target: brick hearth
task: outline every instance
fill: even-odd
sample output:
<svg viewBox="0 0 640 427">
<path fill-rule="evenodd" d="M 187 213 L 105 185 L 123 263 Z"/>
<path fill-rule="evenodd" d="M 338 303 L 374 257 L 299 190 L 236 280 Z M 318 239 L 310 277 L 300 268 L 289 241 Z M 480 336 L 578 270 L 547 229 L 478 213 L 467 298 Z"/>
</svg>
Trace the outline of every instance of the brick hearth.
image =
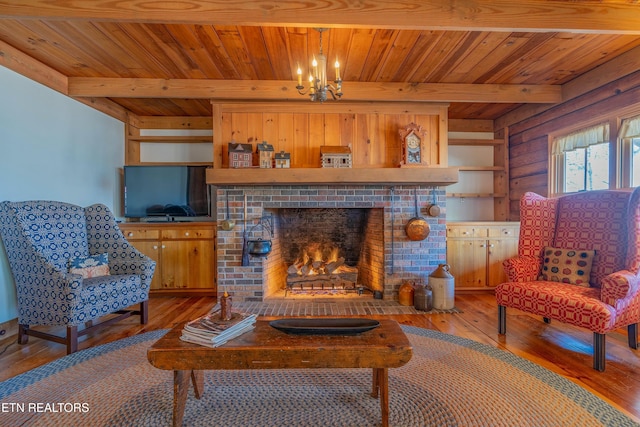
<svg viewBox="0 0 640 427">
<path fill-rule="evenodd" d="M 406 280 L 418 283 L 426 283 L 431 272 L 446 259 L 446 220 L 444 212 L 439 218 L 426 217 L 425 208 L 432 202 L 431 187 L 417 187 L 418 202 L 422 215 L 428 220 L 431 230 L 429 237 L 423 241 L 409 241 L 403 229 L 408 220 L 416 215 L 413 192 L 415 186 L 394 186 L 394 211 L 392 216 L 391 187 L 375 185 L 300 185 L 296 186 L 233 186 L 217 187 L 217 218 L 226 218 L 225 198 L 228 191 L 232 217 L 239 222 L 232 231 L 219 230 L 217 244 L 218 292 L 226 291 L 233 295 L 236 302 L 266 300 L 284 288 L 287 266 L 282 254 L 281 233 L 276 213 L 282 208 L 322 208 L 371 209 L 371 219 L 366 227 L 374 227 L 372 233 L 382 234 L 377 240 L 382 243 L 383 251 L 379 250 L 380 244 L 373 243 L 365 254 L 366 258 L 380 258 L 372 263 L 373 267 L 365 279 L 372 289 L 382 290 L 384 299 L 396 299 L 399 286 Z M 244 211 L 243 204 L 245 194 L 247 202 L 247 231 L 264 215 L 271 215 L 274 230 L 272 250 L 267 258 L 250 258 L 249 266 L 242 266 L 243 225 L 241 220 Z M 445 202 L 444 190 L 436 189 L 438 204 L 444 208 Z"/>
</svg>

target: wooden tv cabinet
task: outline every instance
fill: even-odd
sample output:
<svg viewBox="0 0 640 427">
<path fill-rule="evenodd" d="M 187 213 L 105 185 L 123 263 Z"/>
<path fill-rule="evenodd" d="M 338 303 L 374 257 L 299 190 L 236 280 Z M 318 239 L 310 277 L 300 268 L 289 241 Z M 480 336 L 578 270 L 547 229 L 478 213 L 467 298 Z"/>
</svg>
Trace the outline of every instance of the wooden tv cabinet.
<svg viewBox="0 0 640 427">
<path fill-rule="evenodd" d="M 206 295 L 215 296 L 217 291 L 216 282 L 216 230 L 217 224 L 213 222 L 179 222 L 157 223 L 132 222 L 119 224 L 121 230 L 129 242 L 140 251 L 156 261 L 157 265 L 151 285 L 151 295 L 193 296 Z"/>
</svg>

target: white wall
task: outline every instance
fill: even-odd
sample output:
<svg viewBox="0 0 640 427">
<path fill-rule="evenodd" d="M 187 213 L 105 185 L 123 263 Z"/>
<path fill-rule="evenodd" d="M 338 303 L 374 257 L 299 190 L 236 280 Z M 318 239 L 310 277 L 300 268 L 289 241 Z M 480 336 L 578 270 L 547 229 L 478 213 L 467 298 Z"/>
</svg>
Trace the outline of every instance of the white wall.
<svg viewBox="0 0 640 427">
<path fill-rule="evenodd" d="M 94 203 L 103 203 L 112 209 L 117 216 L 121 214 L 120 169 L 124 163 L 124 124 L 121 122 L 0 66 L 0 86 L 2 94 L 0 102 L 0 201 L 7 200 L 15 201 L 40 199 L 64 201 L 84 206 Z M 17 318 L 17 309 L 15 288 L 4 249 L 0 243 L 0 323 Z"/>
</svg>

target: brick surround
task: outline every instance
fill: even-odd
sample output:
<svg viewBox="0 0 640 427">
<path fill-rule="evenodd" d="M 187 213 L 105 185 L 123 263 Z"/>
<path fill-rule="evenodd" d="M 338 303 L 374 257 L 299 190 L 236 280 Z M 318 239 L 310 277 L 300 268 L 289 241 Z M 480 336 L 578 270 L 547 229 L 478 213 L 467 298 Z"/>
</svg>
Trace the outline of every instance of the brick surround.
<svg viewBox="0 0 640 427">
<path fill-rule="evenodd" d="M 437 218 L 428 217 L 424 212 L 432 200 L 431 187 L 417 187 L 418 204 L 421 214 L 428 220 L 431 230 L 429 237 L 423 241 L 409 241 L 403 229 L 408 220 L 416 215 L 413 192 L 415 186 L 347 185 L 318 185 L 268 186 L 231 186 L 217 187 L 217 218 L 226 218 L 225 196 L 228 191 L 231 216 L 239 222 L 232 231 L 219 230 L 217 244 L 218 292 L 228 291 L 236 301 L 264 301 L 284 286 L 287 265 L 283 258 L 278 209 L 332 208 L 359 209 L 370 209 L 369 220 L 365 227 L 365 233 L 374 236 L 364 240 L 362 256 L 373 259 L 373 268 L 364 273 L 375 289 L 382 290 L 384 299 L 397 299 L 398 286 L 407 280 L 418 283 L 426 283 L 431 272 L 446 259 L 446 218 L 444 214 Z M 245 194 L 247 202 L 248 231 L 262 215 L 271 215 L 273 222 L 272 250 L 267 258 L 250 258 L 249 266 L 242 266 L 243 225 L 241 220 L 244 212 L 243 202 Z M 444 190 L 436 189 L 438 204 L 444 208 L 445 202 Z M 394 195 L 392 215 L 392 187 Z"/>
</svg>

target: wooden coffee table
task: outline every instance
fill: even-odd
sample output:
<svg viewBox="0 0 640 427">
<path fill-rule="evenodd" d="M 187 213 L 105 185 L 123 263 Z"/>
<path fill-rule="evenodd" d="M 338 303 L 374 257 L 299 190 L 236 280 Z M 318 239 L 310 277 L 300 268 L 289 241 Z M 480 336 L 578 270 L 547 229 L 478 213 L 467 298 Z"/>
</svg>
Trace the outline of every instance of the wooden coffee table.
<svg viewBox="0 0 640 427">
<path fill-rule="evenodd" d="M 203 370 L 314 368 L 318 369 L 341 368 L 373 368 L 372 397 L 380 399 L 382 426 L 388 426 L 389 410 L 388 369 L 405 365 L 412 358 L 412 347 L 396 320 L 380 320 L 380 327 L 355 335 L 306 335 L 288 334 L 270 326 L 268 320 L 257 320 L 255 329 L 217 348 L 211 348 L 181 341 L 180 336 L 184 324 L 179 324 L 156 342 L 148 351 L 148 360 L 156 368 L 174 371 L 173 426 L 181 426 L 186 404 L 189 382 L 193 384 L 195 395 L 199 400 L 204 391 Z"/>
</svg>

